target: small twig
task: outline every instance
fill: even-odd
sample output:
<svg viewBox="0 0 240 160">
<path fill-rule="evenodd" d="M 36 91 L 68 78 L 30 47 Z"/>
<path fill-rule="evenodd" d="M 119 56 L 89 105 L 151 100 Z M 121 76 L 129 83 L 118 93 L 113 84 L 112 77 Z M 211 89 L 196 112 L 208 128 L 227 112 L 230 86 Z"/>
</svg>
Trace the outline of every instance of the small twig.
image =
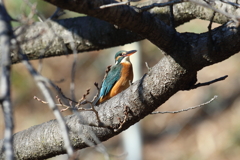
<svg viewBox="0 0 240 160">
<path fill-rule="evenodd" d="M 127 1 L 125 2 L 113 3 L 105 5 L 100 6 L 99 8 L 102 9 L 111 7 L 115 7 L 116 6 L 129 4 L 129 1 Z"/>
<path fill-rule="evenodd" d="M 189 90 L 198 88 L 199 87 L 205 86 L 215 83 L 219 81 L 225 80 L 228 76 L 229 75 L 225 75 L 225 76 L 218 78 L 208 82 L 202 83 L 198 83 L 192 86 Z"/>
<path fill-rule="evenodd" d="M 97 99 L 100 93 L 100 89 L 97 82 L 94 83 L 94 84 L 97 89 L 97 93 L 96 94 L 93 98 L 91 102 L 94 103 L 95 100 Z M 95 105 L 96 104 L 94 104 L 94 105 Z"/>
<path fill-rule="evenodd" d="M 76 97 L 75 99 L 75 82 L 74 84 L 76 67 L 77 60 L 75 52 L 74 54 L 74 59 L 72 64 L 71 73 L 71 78 L 70 89 L 71 97 L 75 102 Z"/>
<path fill-rule="evenodd" d="M 106 73 L 104 77 L 104 79 L 105 79 L 108 73 L 111 69 L 111 66 L 113 65 L 109 65 L 108 67 L 107 65 L 107 68 L 105 72 Z"/>
<path fill-rule="evenodd" d="M 69 98 L 63 94 L 63 93 L 61 89 L 62 88 L 60 88 L 52 83 L 51 85 L 54 87 L 61 96 L 69 101 L 71 101 L 77 104 L 78 102 L 75 101 L 70 98 Z"/>
<path fill-rule="evenodd" d="M 169 1 L 165 3 L 154 3 L 148 6 L 145 6 L 137 9 L 139 9 L 139 12 L 143 12 L 151 9 L 155 7 L 163 7 L 172 5 L 184 2 L 186 0 L 171 0 L 173 1 Z M 158 1 L 161 2 L 161 0 Z"/>
<path fill-rule="evenodd" d="M 175 31 L 175 22 L 173 10 L 173 5 L 171 5 L 169 6 L 170 10 L 170 25 Z"/>
<path fill-rule="evenodd" d="M 39 22 L 43 22 L 43 19 L 39 16 L 36 17 L 38 18 Z"/>
<path fill-rule="evenodd" d="M 55 20 L 59 18 L 61 16 L 65 14 L 66 14 L 63 9 L 59 8 L 58 6 L 56 10 L 50 18 L 50 19 Z"/>
<path fill-rule="evenodd" d="M 70 107 L 71 106 L 67 106 L 63 104 L 61 100 L 58 96 L 58 94 L 56 97 L 59 103 L 62 107 L 66 107 L 66 108 L 59 111 L 63 112 L 69 109 Z M 56 103 L 56 105 L 57 105 L 57 104 Z"/>
<path fill-rule="evenodd" d="M 210 20 L 210 22 L 208 26 L 208 30 L 211 31 L 212 27 L 212 24 L 216 13 L 217 12 L 213 11 L 213 14 Z"/>
<path fill-rule="evenodd" d="M 165 111 L 163 112 L 159 111 L 153 112 L 150 114 L 164 114 L 169 113 L 174 114 L 182 112 L 187 111 L 194 109 L 199 108 L 210 103 L 218 97 L 216 94 L 213 98 L 206 102 L 196 106 L 185 109 L 180 110 L 176 111 Z"/>
<path fill-rule="evenodd" d="M 103 127 L 99 124 L 102 124 L 99 117 L 98 113 L 94 107 L 91 102 L 87 101 L 87 104 L 88 102 L 91 106 L 91 108 L 90 109 L 82 108 L 82 107 L 77 109 L 80 111 L 93 111 L 95 114 L 97 119 L 98 125 L 96 126 L 100 126 Z"/>
<path fill-rule="evenodd" d="M 79 106 L 85 104 L 86 104 L 86 99 L 87 95 L 91 94 L 90 93 L 90 89 L 88 89 L 86 90 L 86 94 L 84 94 L 80 100 L 78 102 L 77 106 Z"/>
<path fill-rule="evenodd" d="M 107 76 L 109 71 L 111 70 L 111 66 L 113 65 L 111 65 L 107 66 L 107 69 L 105 70 L 105 74 L 103 79 L 102 82 L 103 83 Z"/>
<path fill-rule="evenodd" d="M 65 109 L 62 109 L 61 112 L 68 110 L 70 107 L 71 109 L 71 105 L 69 106 L 62 103 L 61 99 L 57 96 L 56 95 L 57 101 L 58 99 L 59 104 L 55 104 L 56 106 L 61 107 L 65 107 Z M 34 96 L 34 99 L 44 104 L 50 104 L 48 102 L 44 101 L 36 96 Z"/>
<path fill-rule="evenodd" d="M 98 123 L 98 127 L 101 123 L 98 113 L 94 107 L 94 105 L 92 101 L 94 100 L 90 101 L 86 100 L 86 96 L 90 94 L 90 89 L 88 89 L 86 95 L 85 93 L 81 99 L 80 98 L 78 105 L 77 103 L 78 106 L 82 105 L 82 102 L 84 102 L 84 104 L 88 104 L 86 103 L 90 104 L 91 108 L 90 109 L 78 108 L 78 110 L 91 111 L 93 111 L 95 113 Z"/>
<path fill-rule="evenodd" d="M 145 62 L 146 68 L 147 66 L 148 71 L 152 70 L 151 69 L 148 64 L 149 63 Z"/>
<path fill-rule="evenodd" d="M 33 97 L 33 98 L 38 101 L 44 104 L 48 104 L 48 102 L 44 101 L 36 96 Z"/>
<path fill-rule="evenodd" d="M 214 54 L 214 42 L 212 34 L 212 25 L 215 15 L 216 12 L 214 10 L 211 18 L 210 21 L 210 22 L 208 26 L 208 44 L 207 42 L 208 50 L 208 55 L 210 59 L 212 57 L 210 56 Z"/>
<path fill-rule="evenodd" d="M 48 102 L 49 107 L 53 112 L 59 124 L 60 128 L 61 129 L 64 143 L 64 146 L 69 156 L 71 156 L 72 155 L 74 151 L 69 138 L 68 128 L 67 127 L 64 119 L 60 112 L 57 108 L 53 100 L 51 91 L 50 90 L 48 85 L 46 84 L 51 84 L 52 82 L 46 78 L 40 75 L 32 66 L 29 62 L 27 57 L 26 54 L 24 54 L 22 49 L 21 49 L 19 44 L 17 43 L 17 46 L 19 58 L 21 59 L 23 63 L 29 71 L 31 75 L 32 75 L 38 86 L 42 92 Z M 16 43 L 17 41 L 15 38 Z"/>
</svg>

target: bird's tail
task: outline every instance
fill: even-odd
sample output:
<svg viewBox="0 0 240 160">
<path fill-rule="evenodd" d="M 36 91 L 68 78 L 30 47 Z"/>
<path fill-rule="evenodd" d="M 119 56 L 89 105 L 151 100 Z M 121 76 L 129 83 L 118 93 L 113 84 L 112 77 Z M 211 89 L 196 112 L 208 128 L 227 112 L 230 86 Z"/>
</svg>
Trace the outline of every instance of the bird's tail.
<svg viewBox="0 0 240 160">
<path fill-rule="evenodd" d="M 96 101 L 94 102 L 94 106 L 95 106 L 99 105 L 102 97 L 98 97 Z"/>
</svg>

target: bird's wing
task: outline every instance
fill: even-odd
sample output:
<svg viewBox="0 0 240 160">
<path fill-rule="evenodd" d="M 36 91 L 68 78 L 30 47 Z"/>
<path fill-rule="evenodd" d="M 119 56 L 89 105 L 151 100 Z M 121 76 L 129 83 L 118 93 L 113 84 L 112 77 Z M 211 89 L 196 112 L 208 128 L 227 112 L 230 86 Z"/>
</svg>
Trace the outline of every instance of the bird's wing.
<svg viewBox="0 0 240 160">
<path fill-rule="evenodd" d="M 108 73 L 108 74 L 103 83 L 100 91 L 100 96 L 98 97 L 102 97 L 108 94 L 117 81 L 120 79 L 122 66 L 120 63 L 119 65 L 117 65 L 113 66 L 109 72 Z"/>
</svg>

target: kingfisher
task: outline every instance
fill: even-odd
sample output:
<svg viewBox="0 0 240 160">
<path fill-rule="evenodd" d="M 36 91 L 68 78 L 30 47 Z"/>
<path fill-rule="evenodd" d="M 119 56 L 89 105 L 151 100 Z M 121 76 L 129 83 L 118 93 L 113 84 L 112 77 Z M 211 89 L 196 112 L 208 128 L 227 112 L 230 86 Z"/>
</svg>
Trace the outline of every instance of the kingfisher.
<svg viewBox="0 0 240 160">
<path fill-rule="evenodd" d="M 133 73 L 132 64 L 130 60 L 130 58 L 128 57 L 138 51 L 134 50 L 128 51 L 123 50 L 119 51 L 115 54 L 115 64 L 108 73 L 102 84 L 102 86 L 100 92 L 99 98 L 96 104 L 98 105 L 98 104 L 102 103 L 107 100 L 111 98 L 124 90 L 129 87 L 130 83 L 132 83 L 133 77 Z"/>
</svg>

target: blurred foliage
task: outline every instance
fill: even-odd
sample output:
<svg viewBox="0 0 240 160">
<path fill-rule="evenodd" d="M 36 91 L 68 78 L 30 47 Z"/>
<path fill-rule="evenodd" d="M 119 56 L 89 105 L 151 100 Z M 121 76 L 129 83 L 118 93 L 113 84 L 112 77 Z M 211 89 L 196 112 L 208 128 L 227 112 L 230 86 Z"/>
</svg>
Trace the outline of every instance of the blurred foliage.
<svg viewBox="0 0 240 160">
<path fill-rule="evenodd" d="M 5 0 L 6 7 L 11 17 L 14 19 L 32 18 L 35 21 L 39 21 L 39 17 L 43 19 L 47 19 L 48 18 L 55 12 L 56 8 L 56 7 L 46 2 L 38 0 L 7 0 L 6 2 Z M 82 16 L 82 14 L 77 13 L 66 10 L 66 14 L 59 18 L 62 19 L 72 17 Z M 12 22 L 12 24 L 14 28 L 22 24 L 16 22 Z"/>
</svg>

